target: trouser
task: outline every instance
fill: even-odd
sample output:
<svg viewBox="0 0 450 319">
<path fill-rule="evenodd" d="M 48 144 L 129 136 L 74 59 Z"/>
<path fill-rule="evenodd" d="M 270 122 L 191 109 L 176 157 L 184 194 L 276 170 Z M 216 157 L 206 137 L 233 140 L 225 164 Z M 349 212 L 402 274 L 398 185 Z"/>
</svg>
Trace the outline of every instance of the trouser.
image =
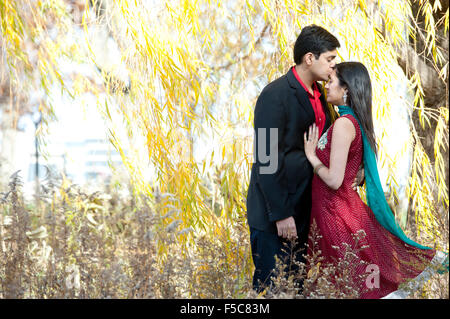
<svg viewBox="0 0 450 319">
<path fill-rule="evenodd" d="M 286 266 L 285 270 L 290 270 L 290 273 L 294 272 L 296 276 L 299 268 L 291 259 L 291 242 L 273 233 L 263 231 L 250 227 L 250 236 L 252 256 L 255 267 L 253 278 L 253 289 L 259 293 L 273 284 L 272 276 L 277 276 L 277 271 L 276 266 L 275 255 L 277 255 L 280 260 L 285 261 L 284 266 Z M 305 263 L 305 258 L 301 255 L 306 254 L 305 245 L 307 238 L 307 233 L 302 233 L 297 240 L 297 244 L 292 248 L 293 254 L 297 262 Z M 298 275 L 296 281 L 301 291 L 302 285 L 302 280 L 301 281 Z M 286 242 L 287 246 L 284 245 Z"/>
</svg>

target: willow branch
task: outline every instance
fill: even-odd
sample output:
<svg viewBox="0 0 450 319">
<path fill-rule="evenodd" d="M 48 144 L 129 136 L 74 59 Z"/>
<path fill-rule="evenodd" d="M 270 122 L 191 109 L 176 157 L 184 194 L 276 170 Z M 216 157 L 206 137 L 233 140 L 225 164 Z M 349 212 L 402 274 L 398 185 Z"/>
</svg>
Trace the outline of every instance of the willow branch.
<svg viewBox="0 0 450 319">
<path fill-rule="evenodd" d="M 235 64 L 242 61 L 247 59 L 250 57 L 250 53 L 240 58 L 237 58 L 237 53 L 236 53 L 233 59 L 226 64 L 221 66 L 212 67 L 212 69 L 216 71 L 219 70 L 226 69 Z M 255 46 L 259 45 L 261 42 L 266 32 L 270 25 L 268 24 L 270 23 L 266 23 L 266 24 L 262 30 L 257 40 L 254 45 Z M 241 51 L 240 49 L 239 53 Z"/>
</svg>

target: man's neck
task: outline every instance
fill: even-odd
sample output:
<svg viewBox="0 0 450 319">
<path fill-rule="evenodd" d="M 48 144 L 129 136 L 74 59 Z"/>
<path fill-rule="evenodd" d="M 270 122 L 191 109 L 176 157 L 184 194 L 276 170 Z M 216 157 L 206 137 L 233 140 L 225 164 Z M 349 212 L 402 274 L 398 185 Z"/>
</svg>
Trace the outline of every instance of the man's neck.
<svg viewBox="0 0 450 319">
<path fill-rule="evenodd" d="M 295 68 L 296 71 L 302 81 L 311 93 L 314 92 L 312 88 L 314 81 L 315 83 L 314 79 L 309 71 L 302 65 L 304 64 L 299 64 L 301 65 L 296 65 Z"/>
</svg>

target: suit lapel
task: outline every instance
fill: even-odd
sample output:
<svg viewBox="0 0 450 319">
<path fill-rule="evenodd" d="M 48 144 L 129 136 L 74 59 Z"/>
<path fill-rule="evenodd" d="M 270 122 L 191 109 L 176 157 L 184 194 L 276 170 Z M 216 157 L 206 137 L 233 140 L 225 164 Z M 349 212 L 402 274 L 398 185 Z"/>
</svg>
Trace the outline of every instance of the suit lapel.
<svg viewBox="0 0 450 319">
<path fill-rule="evenodd" d="M 295 94 L 299 103 L 301 107 L 307 115 L 309 117 L 314 119 L 315 117 L 314 111 L 313 109 L 307 93 L 305 90 L 295 77 L 291 68 L 288 72 L 287 74 L 287 78 L 289 83 L 292 88 L 295 88 Z"/>
</svg>

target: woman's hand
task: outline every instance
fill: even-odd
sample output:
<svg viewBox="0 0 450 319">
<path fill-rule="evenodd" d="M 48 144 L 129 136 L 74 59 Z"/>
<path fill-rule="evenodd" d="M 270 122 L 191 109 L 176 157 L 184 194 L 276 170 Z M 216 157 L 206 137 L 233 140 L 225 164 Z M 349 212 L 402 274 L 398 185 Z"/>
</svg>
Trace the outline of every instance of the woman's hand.
<svg viewBox="0 0 450 319">
<path fill-rule="evenodd" d="M 354 181 L 352 185 L 352 188 L 356 191 L 358 186 L 363 186 L 363 183 L 365 179 L 365 173 L 363 164 L 362 163 L 359 167 L 357 174 Z"/>
<path fill-rule="evenodd" d="M 317 127 L 314 122 L 309 128 L 308 137 L 305 131 L 304 136 L 304 148 L 307 159 L 312 163 L 312 159 L 316 157 L 316 149 L 318 142 L 319 137 L 318 136 L 318 127 Z"/>
</svg>

